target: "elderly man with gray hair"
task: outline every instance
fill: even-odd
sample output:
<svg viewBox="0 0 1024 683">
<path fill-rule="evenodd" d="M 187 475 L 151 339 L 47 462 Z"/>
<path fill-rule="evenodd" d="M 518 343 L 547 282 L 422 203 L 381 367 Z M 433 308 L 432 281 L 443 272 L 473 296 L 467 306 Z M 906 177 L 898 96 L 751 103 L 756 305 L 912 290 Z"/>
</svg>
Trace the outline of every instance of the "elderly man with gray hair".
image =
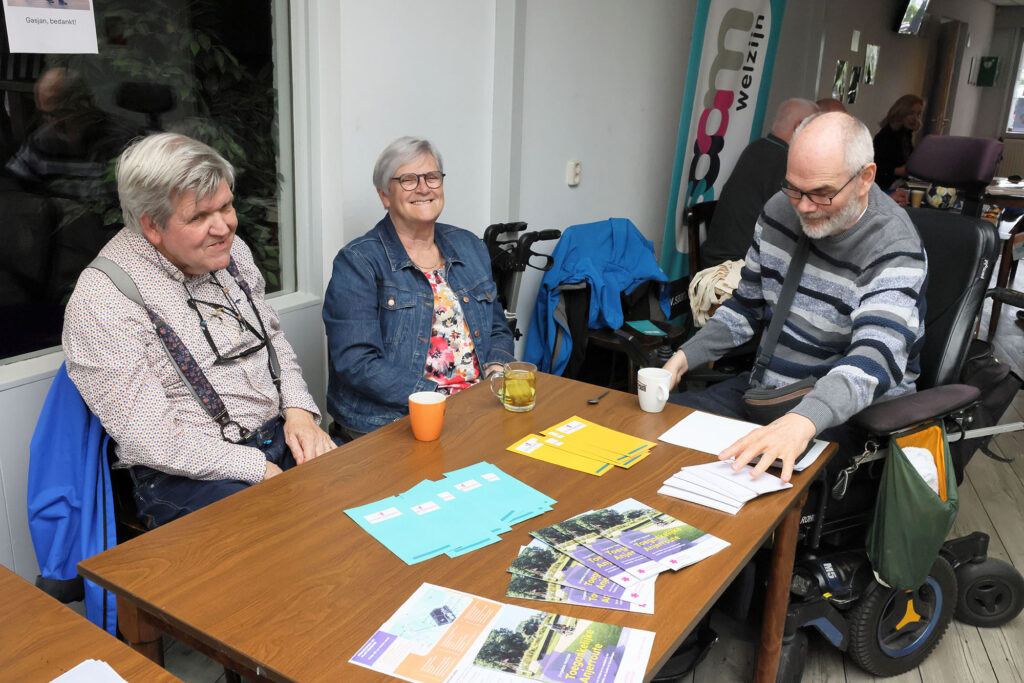
<svg viewBox="0 0 1024 683">
<path fill-rule="evenodd" d="M 777 459 L 782 465 L 782 479 L 788 481 L 797 459 L 815 435 L 840 443 L 840 456 L 857 447 L 857 435 L 845 422 L 868 405 L 914 391 L 924 330 L 924 295 L 928 262 L 919 236 L 907 213 L 875 185 L 872 138 L 864 123 L 845 113 L 825 113 L 808 119 L 796 130 L 789 151 L 784 182 L 762 211 L 737 289 L 700 332 L 680 347 L 665 366 L 677 379 L 690 368 L 712 361 L 766 329 L 755 370 L 700 391 L 672 395 L 675 403 L 727 416 L 767 423 L 721 452 L 720 459 L 735 458 L 735 470 L 762 455 L 754 473 L 759 474 Z M 761 407 L 775 400 L 779 416 L 766 417 L 752 399 L 751 388 L 758 392 Z M 787 312 L 780 311 L 780 301 L 789 291 L 794 296 Z M 773 349 L 765 339 L 777 334 Z"/>
<path fill-rule="evenodd" d="M 83 270 L 66 310 L 63 339 L 68 375 L 117 445 L 117 466 L 130 468 L 140 516 L 150 527 L 158 526 L 320 455 L 335 446 L 319 425 L 320 414 L 305 385 L 294 353 L 281 331 L 278 315 L 264 300 L 265 283 L 247 246 L 235 234 L 239 222 L 232 205 L 234 173 L 230 164 L 209 146 L 178 134 L 163 133 L 136 140 L 121 155 L 117 169 L 118 190 L 125 226 L 106 244 L 93 266 Z M 133 283 L 139 299 L 130 298 Z"/>
</svg>

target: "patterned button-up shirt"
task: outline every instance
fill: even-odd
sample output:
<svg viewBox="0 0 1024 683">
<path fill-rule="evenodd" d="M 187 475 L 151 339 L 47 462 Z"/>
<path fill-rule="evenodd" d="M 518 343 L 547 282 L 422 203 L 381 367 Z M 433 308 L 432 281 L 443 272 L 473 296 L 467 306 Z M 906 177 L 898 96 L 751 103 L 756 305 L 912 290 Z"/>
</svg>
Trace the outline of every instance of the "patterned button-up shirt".
<svg viewBox="0 0 1024 683">
<path fill-rule="evenodd" d="M 145 311 L 123 295 L 103 272 L 88 267 L 82 272 L 66 310 L 62 341 L 68 372 L 87 404 L 117 444 L 117 457 L 124 466 L 143 465 L 176 475 L 202 480 L 231 479 L 255 483 L 263 479 L 267 459 L 259 449 L 229 443 L 175 371 Z M 281 331 L 278 313 L 264 300 L 265 282 L 255 265 L 249 248 L 236 235 L 231 252 L 242 276 L 252 289 L 253 301 L 272 340 L 281 364 L 281 404 L 268 365 L 266 348 L 238 360 L 215 364 L 216 355 L 201 330 L 199 314 L 186 303 L 189 297 L 214 305 L 197 305 L 222 357 L 230 357 L 260 342 L 234 315 L 241 314 L 257 331 L 261 328 L 244 294 L 226 270 L 199 276 L 185 276 L 142 236 L 124 228 L 99 253 L 121 266 L 137 285 L 144 301 L 174 329 L 220 396 L 232 420 L 252 430 L 278 414 L 279 408 L 298 407 L 320 416 L 304 381 L 294 353 Z"/>
</svg>

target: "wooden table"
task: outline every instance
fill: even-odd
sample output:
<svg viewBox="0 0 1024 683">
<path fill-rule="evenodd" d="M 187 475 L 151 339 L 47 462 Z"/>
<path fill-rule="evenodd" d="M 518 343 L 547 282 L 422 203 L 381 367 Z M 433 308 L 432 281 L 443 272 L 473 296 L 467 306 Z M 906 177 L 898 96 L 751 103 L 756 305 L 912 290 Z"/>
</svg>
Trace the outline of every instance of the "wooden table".
<svg viewBox="0 0 1024 683">
<path fill-rule="evenodd" d="M 993 178 L 993 183 L 987 187 L 983 202 L 1011 209 L 1024 209 L 1024 184 L 1020 183 L 1015 184 L 1011 183 L 1005 178 Z M 1024 220 L 1019 220 L 1003 241 L 996 277 L 996 287 L 1007 287 L 1010 279 L 1011 268 L 1013 261 L 1012 251 L 1014 239 L 1024 228 Z M 993 299 L 988 334 L 990 342 L 994 337 L 999 321 L 1002 302 L 997 299 Z"/>
<path fill-rule="evenodd" d="M 0 681 L 50 681 L 87 659 L 104 660 L 126 681 L 171 682 L 179 680 L 84 618 L 0 565 Z"/>
<path fill-rule="evenodd" d="M 709 461 L 712 456 L 660 443 L 648 458 L 627 471 L 617 468 L 601 477 L 579 473 L 503 450 L 524 435 L 542 430 L 574 414 L 652 441 L 691 410 L 670 404 L 659 415 L 640 411 L 636 396 L 612 391 L 595 407 L 585 402 L 602 388 L 549 375 L 539 376 L 537 409 L 517 414 L 503 410 L 483 383 L 450 399 L 442 437 L 437 442 L 416 442 L 405 418 L 315 460 L 79 563 L 80 573 L 117 594 L 121 629 L 131 644 L 160 661 L 159 635 L 166 632 L 252 679 L 347 681 L 380 680 L 380 674 L 346 662 L 423 581 L 497 600 L 657 632 L 647 677 L 655 674 L 778 524 L 771 583 L 758 663 L 758 680 L 774 680 L 780 650 L 801 502 L 826 456 L 793 479 L 793 488 L 751 501 L 736 517 L 655 493 L 660 484 L 683 465 Z M 698 564 L 658 579 L 654 616 L 505 598 L 508 565 L 530 539 L 528 532 L 597 507 L 612 505 L 630 496 L 730 542 L 731 547 Z M 353 523 L 343 510 L 405 491 L 425 478 L 439 479 L 447 472 L 484 460 L 558 500 L 553 511 L 518 525 L 499 542 L 454 559 L 442 556 L 409 567 Z"/>
</svg>

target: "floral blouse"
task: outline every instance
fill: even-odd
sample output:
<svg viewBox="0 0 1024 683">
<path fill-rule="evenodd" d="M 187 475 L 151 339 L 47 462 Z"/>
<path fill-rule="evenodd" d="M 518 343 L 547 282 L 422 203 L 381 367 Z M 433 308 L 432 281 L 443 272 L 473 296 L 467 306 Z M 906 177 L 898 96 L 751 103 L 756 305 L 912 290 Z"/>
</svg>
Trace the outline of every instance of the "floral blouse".
<svg viewBox="0 0 1024 683">
<path fill-rule="evenodd" d="M 447 395 L 452 395 L 476 383 L 481 374 L 470 332 L 465 322 L 462 309 L 457 298 L 449 286 L 442 267 L 423 271 L 433 289 L 434 309 L 430 344 L 424 376 L 438 383 L 438 391 Z"/>
</svg>

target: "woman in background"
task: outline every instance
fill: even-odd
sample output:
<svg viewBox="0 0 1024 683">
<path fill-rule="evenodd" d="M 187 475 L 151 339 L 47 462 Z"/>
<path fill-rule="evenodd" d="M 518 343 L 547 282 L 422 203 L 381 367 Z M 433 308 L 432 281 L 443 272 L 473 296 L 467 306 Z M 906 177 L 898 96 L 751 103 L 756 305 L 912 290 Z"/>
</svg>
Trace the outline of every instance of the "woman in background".
<svg viewBox="0 0 1024 683">
<path fill-rule="evenodd" d="M 906 94 L 898 99 L 890 108 L 886 116 L 880 123 L 881 129 L 874 137 L 874 159 L 877 166 L 875 181 L 884 190 L 888 191 L 895 181 L 906 176 L 906 164 L 913 149 L 912 137 L 921 126 L 921 118 L 923 107 L 923 99 L 913 94 Z"/>
</svg>

